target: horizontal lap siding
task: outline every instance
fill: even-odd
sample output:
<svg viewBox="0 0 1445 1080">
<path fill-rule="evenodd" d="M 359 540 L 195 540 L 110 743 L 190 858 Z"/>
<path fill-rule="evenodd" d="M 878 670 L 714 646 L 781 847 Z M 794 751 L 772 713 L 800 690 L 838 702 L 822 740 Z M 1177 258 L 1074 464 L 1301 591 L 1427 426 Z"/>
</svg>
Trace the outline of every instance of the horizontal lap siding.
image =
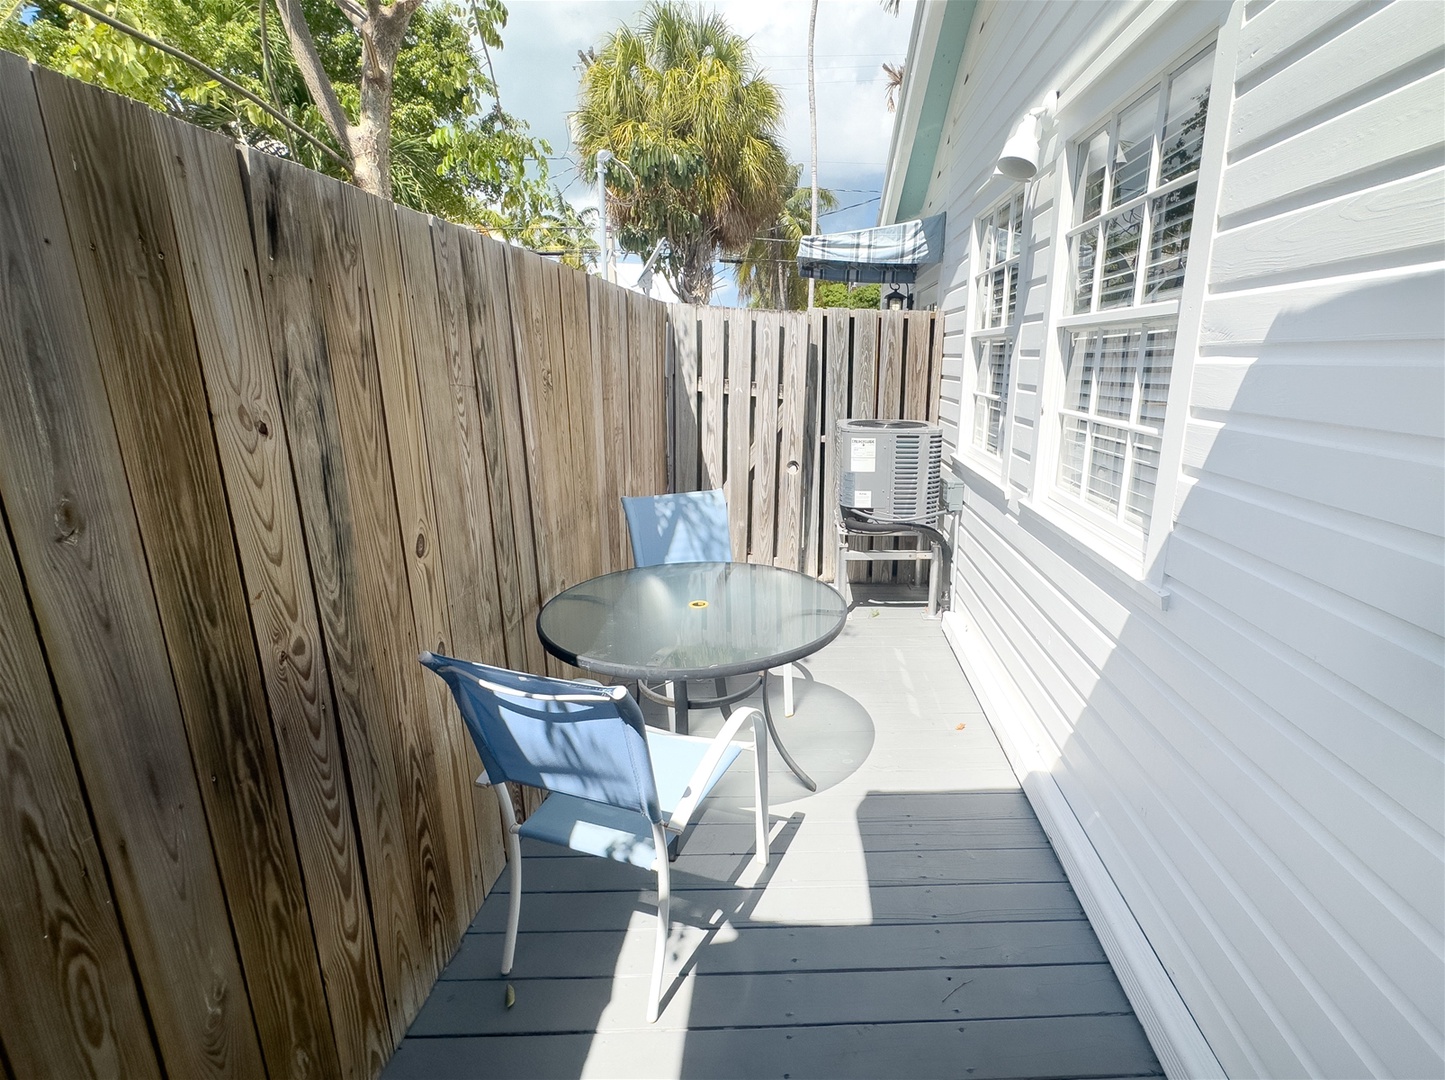
<svg viewBox="0 0 1445 1080">
<path fill-rule="evenodd" d="M 1445 389 L 1438 267 L 1445 226 L 1442 204 L 1441 19 L 1424 4 L 1344 5 L 1301 26 L 1281 4 L 1245 23 L 1199 359 L 1195 369 L 1181 496 L 1167 566 L 1181 634 L 1232 676 L 1287 743 L 1253 750 L 1264 777 L 1237 799 L 1252 832 L 1292 865 L 1339 953 L 1289 941 L 1301 915 L 1288 888 L 1256 889 L 1256 907 L 1302 975 L 1275 993 L 1281 1029 L 1302 1032 L 1314 1012 L 1333 1013 L 1355 1056 L 1343 1059 L 1302 1035 L 1303 1051 L 1320 1069 L 1425 1076 L 1441 1069 L 1442 966 L 1441 747 L 1442 728 L 1441 539 L 1445 510 L 1441 402 Z M 1303 818 L 1298 836 L 1270 837 L 1269 800 L 1284 793 Z M 1421 287 L 1435 298 L 1423 306 L 1406 298 Z"/>
<path fill-rule="evenodd" d="M 1175 526 L 1163 552 L 1168 605 L 1161 612 L 1059 526 L 1027 508 L 1012 513 L 998 484 L 972 469 L 957 541 L 953 617 L 977 629 L 1037 715 L 1020 730 L 1058 757 L 1052 773 L 1224 1068 L 1237 1075 L 1439 1075 L 1445 1002 L 1442 753 L 1445 701 L 1442 535 L 1445 531 L 1445 368 L 1441 306 L 1442 20 L 1430 4 L 1263 5 L 1241 27 L 1230 102 L 1228 146 L 1199 341 L 1179 344 L 1194 359 L 1186 426 Z M 956 91 L 948 129 L 951 150 L 948 212 L 971 221 L 1002 193 L 975 195 L 998 146 L 1034 91 L 983 80 L 988 99 Z M 1028 409 L 1060 377 L 1028 297 L 1015 369 L 1012 481 L 1016 478 Z M 941 268 L 946 363 L 962 366 L 969 275 L 967 242 Z M 983 6 L 962 71 L 1009 33 L 1001 19 L 1033 20 L 1027 9 Z M 1030 289 L 1057 311 L 1047 278 L 1066 266 L 1037 220 Z M 943 416 L 969 429 L 968 378 L 944 378 Z M 1030 21 L 1030 39 L 1045 40 L 1071 17 L 1061 9 L 1047 28 Z M 1131 55 L 1126 66 L 1143 85 L 1156 61 Z"/>
</svg>

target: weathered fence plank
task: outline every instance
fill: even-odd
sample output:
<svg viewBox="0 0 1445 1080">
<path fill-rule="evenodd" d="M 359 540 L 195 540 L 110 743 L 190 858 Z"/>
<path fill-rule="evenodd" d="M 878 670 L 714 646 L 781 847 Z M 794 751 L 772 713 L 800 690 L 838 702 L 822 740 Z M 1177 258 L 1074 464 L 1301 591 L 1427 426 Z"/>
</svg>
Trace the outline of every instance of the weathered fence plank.
<svg viewBox="0 0 1445 1080">
<path fill-rule="evenodd" d="M 359 824 L 384 991 L 394 1031 L 402 1031 L 419 1008 L 436 974 L 424 945 L 427 904 L 418 905 L 418 885 L 432 876 L 415 865 L 420 838 L 414 836 L 414 793 L 404 793 L 405 738 L 397 724 L 380 718 L 411 716 L 411 702 L 401 700 L 396 673 L 386 669 L 415 653 L 415 643 L 394 640 L 412 621 L 393 591 L 406 572 L 397 565 L 400 536 L 387 476 L 383 476 L 374 422 L 368 424 L 366 386 L 347 388 L 361 374 L 363 289 L 350 277 L 358 260 L 356 223 L 348 217 L 338 184 L 252 151 L 248 163 L 264 305 L 291 446 L 295 480 Z"/>
<path fill-rule="evenodd" d="M 803 519 L 804 535 L 801 562 L 795 567 L 815 576 L 818 572 L 821 540 L 821 491 L 822 409 L 825 367 L 824 361 L 825 333 L 824 312 L 818 308 L 808 312 L 808 333 L 807 366 L 805 380 L 798 390 L 805 395 L 804 409 L 802 479 Z"/>
<path fill-rule="evenodd" d="M 292 479 L 289 449 L 257 288 L 257 271 L 235 147 L 228 139 L 188 126 L 156 121 L 156 133 L 165 157 L 178 165 L 165 171 L 180 265 L 183 271 L 250 610 L 251 621 L 270 708 L 342 1076 L 374 1076 L 395 1046 L 382 995 L 342 752 Z"/>
<path fill-rule="evenodd" d="M 608 565 L 614 567 L 628 566 L 630 545 L 619 499 L 620 494 L 634 494 L 629 451 L 633 444 L 632 401 L 630 369 L 632 354 L 627 332 L 628 312 L 625 293 L 618 289 L 605 289 L 599 278 L 589 278 L 589 294 L 595 310 L 598 343 L 596 351 L 602 398 L 602 422 L 599 426 L 599 451 L 605 463 L 605 501 L 600 508 L 600 517 L 609 552 Z"/>
<path fill-rule="evenodd" d="M 127 950 L 59 713 L 40 643 L 31 631 L 32 617 L 5 529 L 0 525 L 0 790 L 0 864 L 7 868 L 7 883 L 0 895 L 0 1039 L 8 1065 L 18 1075 L 159 1077 L 160 1072 L 129 968 Z M 10 295 L 0 289 L 0 319 L 20 315 Z M 4 135 L 0 135 L 0 170 L 7 164 Z M 11 350 L 0 344 L 0 357 L 9 363 Z M 0 228 L 0 243 L 12 239 Z"/>
<path fill-rule="evenodd" d="M 507 641 L 519 643 L 525 670 L 541 673 L 545 670 L 545 656 L 534 629 L 541 591 L 535 522 L 542 509 L 533 485 L 523 421 L 523 389 L 518 367 L 514 323 L 519 315 L 511 301 L 508 248 L 471 232 L 459 230 L 483 435 L 491 483 L 492 514 L 498 540 L 493 557 L 497 558 Z M 512 598 L 508 570 L 516 562 L 516 596 Z"/>
<path fill-rule="evenodd" d="M 166 1071 L 195 1077 L 254 1076 L 264 1069 L 172 675 L 73 250 L 46 146 L 46 133 L 26 68 L 13 58 L 0 56 L 5 118 L 0 124 L 6 182 L 0 186 L 0 220 L 6 256 L 0 366 L 0 494 L 95 823 L 149 1017 Z M 72 171 L 89 164 L 63 156 L 56 158 Z M 128 1055 L 145 1069 L 141 1052 Z"/>
<path fill-rule="evenodd" d="M 438 538 L 439 530 L 432 489 L 432 476 L 416 371 L 419 359 L 414 345 L 409 301 L 396 224 L 398 207 L 348 191 L 356 205 L 362 248 L 368 253 L 363 266 L 385 433 L 401 534 L 401 550 L 407 571 L 416 641 L 425 647 L 442 646 L 453 639 Z M 483 896 L 475 852 L 476 833 L 471 811 L 471 777 L 463 743 L 466 735 L 458 727 L 450 694 L 438 678 L 420 678 L 420 668 L 401 659 L 405 669 L 420 686 L 426 709 L 413 715 L 422 753 L 418 766 L 436 790 L 435 816 L 439 823 L 438 854 L 451 865 L 441 880 L 452 884 L 432 922 L 433 952 L 442 956 L 464 931 Z M 436 315 L 423 309 L 417 313 L 435 325 Z"/>
<path fill-rule="evenodd" d="M 781 442 L 779 455 L 778 536 L 776 565 L 797 569 L 801 568 L 804 536 L 803 507 L 803 470 L 806 396 L 804 390 L 807 373 L 808 347 L 808 328 L 806 318 L 784 318 L 784 343 L 782 357 L 782 384 L 784 392 L 780 409 Z"/>
<path fill-rule="evenodd" d="M 927 418 L 932 384 L 930 361 L 932 350 L 932 325 L 934 318 L 931 312 L 907 312 L 906 317 L 906 355 L 903 367 L 904 389 L 904 400 L 901 414 L 903 418 L 923 420 Z"/>
<path fill-rule="evenodd" d="M 750 504 L 749 473 L 748 463 L 752 441 L 753 367 L 753 314 L 743 309 L 731 309 L 726 315 L 727 363 L 725 382 L 725 475 L 723 487 L 728 506 L 737 508 L 729 514 L 731 548 L 735 558 L 747 559 L 748 522 L 745 510 Z"/>
<path fill-rule="evenodd" d="M 671 489 L 679 491 L 699 490 L 703 486 L 699 478 L 699 453 L 701 430 L 699 386 L 697 310 L 689 305 L 675 304 L 669 307 L 669 344 L 673 367 L 673 422 L 671 436 L 673 451 Z"/>
<path fill-rule="evenodd" d="M 667 490 L 667 464 L 669 453 L 667 442 L 667 393 L 657 391 L 658 387 L 666 387 L 667 307 L 629 290 L 624 293 L 628 314 L 628 340 L 631 353 L 632 389 L 632 429 L 634 441 L 629 452 L 633 487 L 629 494 L 654 494 Z"/>
<path fill-rule="evenodd" d="M 755 340 L 755 384 L 756 388 L 753 449 L 753 469 L 749 561 L 772 565 L 777 551 L 778 459 L 779 442 L 780 338 L 781 321 L 776 313 L 759 312 Z"/>
<path fill-rule="evenodd" d="M 505 664 L 507 650 L 503 640 L 498 570 L 482 553 L 496 550 L 488 490 L 487 466 L 481 440 L 476 380 L 464 302 L 459 295 L 461 276 L 459 254 L 453 230 L 439 229 L 435 246 L 429 218 L 398 206 L 395 211 L 415 354 L 417 376 L 436 516 L 435 545 L 443 570 L 450 637 L 438 643 L 446 653 Z M 493 799 L 471 782 L 481 771 L 480 759 L 448 694 L 444 709 L 456 772 L 454 783 L 464 784 L 461 805 L 471 804 L 470 886 L 464 911 L 475 911 L 501 871 L 502 830 Z"/>
<path fill-rule="evenodd" d="M 695 308 L 675 304 L 668 310 L 673 357 L 674 436 L 670 490 L 690 490 L 718 486 L 717 469 L 722 468 L 736 555 L 833 578 L 836 560 L 836 510 L 840 463 L 833 452 L 838 418 L 936 419 L 938 395 L 936 361 L 941 333 L 932 313 L 841 309 L 787 312 Z M 734 386 L 734 364 L 742 372 L 740 343 L 751 339 L 751 415 L 747 424 Z M 850 567 L 851 575 L 893 578 L 894 568 L 881 563 Z M 693 453 L 699 448 L 703 468 L 695 473 Z"/>
<path fill-rule="evenodd" d="M 560 298 L 559 369 L 567 382 L 567 424 L 553 423 L 553 438 L 565 438 L 570 452 L 566 472 L 572 484 L 569 500 L 570 514 L 589 524 L 584 534 L 569 537 L 573 551 L 571 584 L 603 573 L 605 561 L 600 541 L 605 482 L 605 461 L 598 453 L 599 412 L 602 396 L 596 377 L 598 372 L 593 350 L 586 278 L 549 263 L 555 268 Z"/>
<path fill-rule="evenodd" d="M 826 313 L 826 342 L 824 422 L 824 466 L 822 508 L 825 542 L 822 549 L 821 577 L 829 582 L 836 579 L 837 546 L 836 541 L 836 520 L 840 475 L 838 423 L 848 416 L 848 383 L 850 368 L 852 319 L 847 311 L 831 310 Z"/>
<path fill-rule="evenodd" d="M 722 309 L 704 308 L 699 311 L 700 329 L 699 382 L 702 395 L 701 414 L 700 484 L 703 490 L 722 488 L 725 475 L 724 436 L 725 396 L 725 349 L 726 315 Z"/>
</svg>

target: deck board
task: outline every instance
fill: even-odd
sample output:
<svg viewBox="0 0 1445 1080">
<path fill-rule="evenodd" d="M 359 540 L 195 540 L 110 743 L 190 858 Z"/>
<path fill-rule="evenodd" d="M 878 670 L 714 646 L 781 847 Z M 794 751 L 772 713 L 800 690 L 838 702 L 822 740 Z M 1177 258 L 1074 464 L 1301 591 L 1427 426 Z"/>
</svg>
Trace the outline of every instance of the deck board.
<svg viewBox="0 0 1445 1080">
<path fill-rule="evenodd" d="M 510 1076 L 782 1076 L 1157 1077 L 1163 1072 L 939 628 L 911 605 L 863 603 L 835 644 L 807 661 L 796 686 L 797 714 L 778 723 L 790 750 L 820 784 L 808 794 L 774 753 L 770 761 L 771 861 L 765 870 L 751 862 L 750 779 L 726 780 L 674 864 L 669 998 L 656 1025 L 645 1023 L 647 976 L 654 942 L 655 892 L 651 873 L 537 844 L 524 844 L 522 922 L 514 971 L 498 976 L 509 869 L 484 905 L 384 1074 L 387 1079 Z M 716 713 L 699 713 L 694 723 L 703 731 L 716 723 Z M 503 1001 L 510 982 L 516 1003 Z"/>
</svg>

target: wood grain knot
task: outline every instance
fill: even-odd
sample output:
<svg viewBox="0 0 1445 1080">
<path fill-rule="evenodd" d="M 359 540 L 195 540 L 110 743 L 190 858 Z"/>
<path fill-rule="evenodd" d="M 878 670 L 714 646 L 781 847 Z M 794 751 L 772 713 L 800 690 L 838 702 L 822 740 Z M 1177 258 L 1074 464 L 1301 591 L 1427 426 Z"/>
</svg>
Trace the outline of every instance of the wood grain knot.
<svg viewBox="0 0 1445 1080">
<path fill-rule="evenodd" d="M 256 430 L 261 437 L 267 437 L 269 434 L 269 429 L 268 424 L 263 420 L 259 420 L 256 425 Z"/>
<path fill-rule="evenodd" d="M 421 558 L 425 556 L 427 549 L 427 541 L 424 534 L 419 533 L 416 538 L 415 549 L 416 557 Z"/>
<path fill-rule="evenodd" d="M 74 505 L 68 497 L 62 497 L 56 507 L 54 515 L 55 534 L 54 539 L 57 543 L 75 543 L 82 529 L 82 522 Z"/>
</svg>

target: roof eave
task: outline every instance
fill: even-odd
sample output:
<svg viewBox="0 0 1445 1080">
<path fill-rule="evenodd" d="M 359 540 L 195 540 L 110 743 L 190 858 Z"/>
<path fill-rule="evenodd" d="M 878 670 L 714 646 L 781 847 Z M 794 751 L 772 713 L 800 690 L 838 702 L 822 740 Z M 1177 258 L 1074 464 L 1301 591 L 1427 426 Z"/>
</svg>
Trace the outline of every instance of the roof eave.
<svg viewBox="0 0 1445 1080">
<path fill-rule="evenodd" d="M 959 67 L 972 23 L 976 0 L 918 0 L 910 39 L 903 91 L 892 136 L 878 223 L 887 224 L 920 216 Z"/>
</svg>

